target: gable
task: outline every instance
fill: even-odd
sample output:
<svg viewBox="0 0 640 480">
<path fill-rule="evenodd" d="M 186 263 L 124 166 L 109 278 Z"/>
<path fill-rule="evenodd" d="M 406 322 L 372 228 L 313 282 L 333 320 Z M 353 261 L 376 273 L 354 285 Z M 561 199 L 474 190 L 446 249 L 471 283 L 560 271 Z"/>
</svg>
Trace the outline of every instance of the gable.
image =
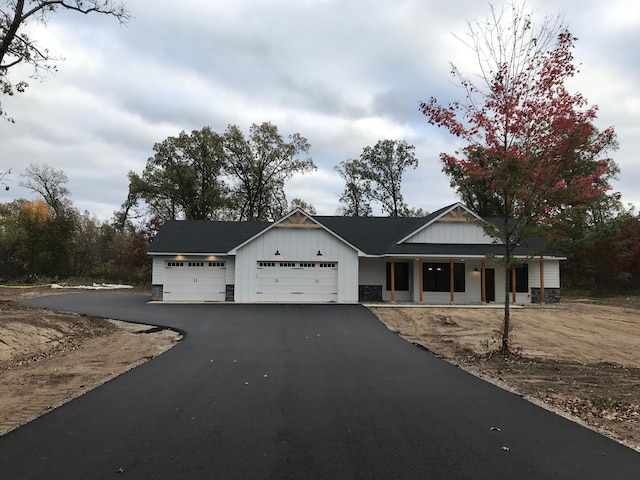
<svg viewBox="0 0 640 480">
<path fill-rule="evenodd" d="M 248 244 L 252 243 L 272 230 L 278 231 L 279 230 L 321 230 L 352 249 L 358 251 L 359 256 L 362 253 L 358 248 L 333 231 L 327 228 L 315 219 L 299 208 L 296 208 L 280 220 L 270 225 L 238 245 L 228 252 L 234 256 L 237 252 Z"/>
<path fill-rule="evenodd" d="M 323 228 L 281 227 L 274 227 L 253 238 L 250 242 L 246 242 L 235 250 L 236 256 L 249 256 L 257 261 L 277 259 L 279 261 L 300 261 L 317 260 L 336 261 L 343 259 L 345 255 L 357 257 L 357 250 Z"/>
<path fill-rule="evenodd" d="M 429 220 L 423 224 L 419 230 L 413 232 L 400 240 L 397 244 L 413 244 L 417 243 L 434 244 L 491 244 L 495 243 L 495 239 L 486 234 L 479 223 L 485 221 L 474 213 L 461 203 L 457 203 L 444 208 L 435 213 Z"/>
<path fill-rule="evenodd" d="M 441 244 L 489 244 L 496 243 L 494 239 L 486 234 L 480 225 L 471 222 L 467 220 L 450 220 L 446 219 L 442 221 L 437 221 L 427 226 L 401 243 L 418 243 Z"/>
</svg>

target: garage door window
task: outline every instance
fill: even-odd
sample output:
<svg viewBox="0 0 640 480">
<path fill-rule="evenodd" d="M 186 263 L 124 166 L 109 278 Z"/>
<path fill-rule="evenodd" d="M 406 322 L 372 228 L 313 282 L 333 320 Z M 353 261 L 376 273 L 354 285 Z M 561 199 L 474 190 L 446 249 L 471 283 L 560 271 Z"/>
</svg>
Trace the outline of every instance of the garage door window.
<svg viewBox="0 0 640 480">
<path fill-rule="evenodd" d="M 257 301 L 282 302 L 334 302 L 338 300 L 338 262 L 287 261 L 278 262 L 264 261 L 258 261 L 256 275 L 256 297 Z"/>
<path fill-rule="evenodd" d="M 168 261 L 166 265 L 168 267 L 181 267 L 185 265 L 183 264 L 185 263 L 181 262 Z"/>
</svg>

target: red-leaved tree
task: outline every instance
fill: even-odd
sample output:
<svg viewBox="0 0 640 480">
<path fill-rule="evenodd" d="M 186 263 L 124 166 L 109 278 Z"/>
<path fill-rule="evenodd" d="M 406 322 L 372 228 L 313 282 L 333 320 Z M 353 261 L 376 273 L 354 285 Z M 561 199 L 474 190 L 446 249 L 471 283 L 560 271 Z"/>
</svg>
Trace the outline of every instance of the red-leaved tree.
<svg viewBox="0 0 640 480">
<path fill-rule="evenodd" d="M 539 27 L 535 26 L 525 4 L 521 3 L 499 12 L 492 8 L 489 20 L 469 25 L 469 41 L 465 42 L 475 55 L 481 73 L 472 77 L 464 75 L 453 65 L 452 72 L 467 94 L 466 99 L 442 105 L 435 97 L 419 105 L 430 124 L 445 128 L 463 142 L 465 146 L 454 154 L 442 153 L 441 160 L 460 175 L 451 182 L 483 182 L 499 201 L 502 212 L 500 225 L 482 224 L 486 232 L 504 245 L 505 287 L 502 350 L 509 352 L 509 270 L 517 264 L 512 254 L 515 247 L 540 234 L 541 230 L 591 205 L 594 200 L 607 194 L 610 179 L 618 169 L 606 153 L 616 147 L 615 131 L 611 128 L 600 131 L 594 126 L 598 107 L 589 106 L 582 94 L 568 92 L 566 82 L 577 73 L 572 53 L 576 39 L 562 23 L 559 17 L 552 21 L 547 17 Z"/>
</svg>

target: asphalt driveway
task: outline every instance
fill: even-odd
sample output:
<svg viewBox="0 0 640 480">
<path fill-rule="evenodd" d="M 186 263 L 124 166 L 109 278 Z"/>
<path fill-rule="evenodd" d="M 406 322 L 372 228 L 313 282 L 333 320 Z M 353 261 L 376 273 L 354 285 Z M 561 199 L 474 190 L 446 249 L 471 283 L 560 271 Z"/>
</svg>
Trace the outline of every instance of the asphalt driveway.
<svg viewBox="0 0 640 480">
<path fill-rule="evenodd" d="M 145 297 L 133 295 L 71 294 L 31 299 L 29 305 L 178 328 L 186 332 L 184 340 L 170 351 L 89 393 L 0 438 L 0 477 L 10 479 L 323 479 L 640 479 L 640 454 L 484 382 L 410 344 L 388 330 L 364 307 L 353 305 L 147 305 Z"/>
</svg>

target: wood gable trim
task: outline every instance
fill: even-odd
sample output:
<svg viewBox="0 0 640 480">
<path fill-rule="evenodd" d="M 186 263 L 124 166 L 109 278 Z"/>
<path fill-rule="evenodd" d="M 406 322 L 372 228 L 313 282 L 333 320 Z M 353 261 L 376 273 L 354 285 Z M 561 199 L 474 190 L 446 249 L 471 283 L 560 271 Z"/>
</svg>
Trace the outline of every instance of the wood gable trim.
<svg viewBox="0 0 640 480">
<path fill-rule="evenodd" d="M 436 222 L 467 222 L 473 219 L 473 216 L 464 208 L 460 205 L 458 205 L 452 209 L 444 215 L 437 219 Z"/>
<path fill-rule="evenodd" d="M 296 211 L 273 226 L 276 228 L 305 228 L 318 229 L 323 228 L 313 221 L 306 215 L 300 211 Z"/>
</svg>

